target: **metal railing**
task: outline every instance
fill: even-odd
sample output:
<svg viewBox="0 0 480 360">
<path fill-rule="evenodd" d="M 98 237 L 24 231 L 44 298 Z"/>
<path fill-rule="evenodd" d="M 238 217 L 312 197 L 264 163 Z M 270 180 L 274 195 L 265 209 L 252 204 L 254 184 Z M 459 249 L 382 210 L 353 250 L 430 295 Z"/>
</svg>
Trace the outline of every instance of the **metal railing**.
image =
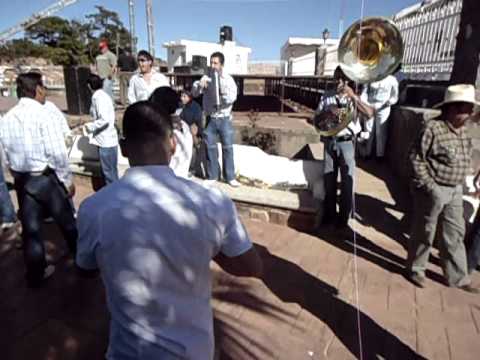
<svg viewBox="0 0 480 360">
<path fill-rule="evenodd" d="M 428 5 L 422 6 L 412 12 L 404 14 L 394 20 L 400 31 L 404 40 L 405 50 L 403 59 L 402 70 L 409 79 L 442 81 L 449 80 L 454 61 L 457 34 L 458 34 L 460 22 L 460 15 L 462 7 L 462 0 L 439 0 Z"/>
<path fill-rule="evenodd" d="M 263 82 L 264 96 L 274 96 L 282 100 L 291 100 L 308 107 L 312 109 L 316 108 L 324 91 L 334 87 L 334 80 L 330 77 L 325 77 L 307 76 L 303 77 L 291 76 L 284 77 L 280 76 L 246 75 L 232 75 L 237 85 L 239 98 L 246 95 L 244 91 L 246 81 L 257 80 Z M 200 79 L 201 74 L 180 74 L 171 73 L 165 74 L 170 80 L 171 85 L 178 89 L 188 88 L 192 86 L 195 81 Z"/>
</svg>

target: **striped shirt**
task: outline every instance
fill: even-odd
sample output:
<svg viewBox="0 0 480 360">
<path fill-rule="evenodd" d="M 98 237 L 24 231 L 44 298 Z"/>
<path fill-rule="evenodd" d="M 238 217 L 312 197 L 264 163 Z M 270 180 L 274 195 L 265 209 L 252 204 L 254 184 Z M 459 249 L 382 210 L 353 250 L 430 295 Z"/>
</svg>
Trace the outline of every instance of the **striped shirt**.
<svg viewBox="0 0 480 360">
<path fill-rule="evenodd" d="M 465 127 L 455 129 L 448 121 L 434 119 L 427 122 L 424 128 L 416 142 L 411 149 L 409 156 L 413 170 L 413 184 L 418 188 L 424 188 L 430 190 L 437 184 L 447 186 L 455 186 L 463 183 L 470 170 L 472 147 L 471 140 L 467 135 Z"/>
<path fill-rule="evenodd" d="M 38 172 L 43 171 L 48 167 L 54 170 L 59 179 L 67 187 L 72 184 L 72 176 L 70 172 L 65 141 L 65 129 L 64 124 L 53 117 L 49 109 L 36 100 L 24 97 L 19 100 L 18 104 L 7 113 L 0 122 L 0 142 L 5 152 L 10 169 L 17 172 Z"/>
</svg>

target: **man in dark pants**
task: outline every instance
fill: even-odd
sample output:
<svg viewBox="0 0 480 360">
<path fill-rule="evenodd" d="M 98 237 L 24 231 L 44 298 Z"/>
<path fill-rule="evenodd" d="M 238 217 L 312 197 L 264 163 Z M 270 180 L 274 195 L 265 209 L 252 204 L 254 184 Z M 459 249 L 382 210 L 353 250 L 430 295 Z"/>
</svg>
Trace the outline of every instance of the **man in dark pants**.
<svg viewBox="0 0 480 360">
<path fill-rule="evenodd" d="M 207 170 L 209 181 L 215 181 L 220 179 L 218 156 L 217 137 L 219 137 L 222 147 L 222 160 L 223 164 L 222 168 L 224 181 L 233 187 L 238 187 L 241 185 L 235 178 L 235 172 L 233 148 L 234 134 L 233 120 L 232 113 L 233 105 L 237 97 L 237 86 L 232 76 L 227 73 L 224 68 L 225 58 L 223 54 L 219 52 L 214 52 L 210 58 L 210 65 L 213 71 L 211 75 L 214 77 L 218 74 L 218 87 L 213 85 L 217 82 L 205 74 L 199 81 L 193 83 L 192 96 L 197 97 L 203 94 L 202 102 L 204 111 L 207 117 L 206 127 L 203 133 L 207 149 Z"/>
<path fill-rule="evenodd" d="M 356 96 L 352 90 L 353 84 L 348 85 L 349 80 L 339 66 L 334 73 L 334 77 L 337 82 L 337 88 L 332 91 L 327 91 L 322 98 L 316 112 L 315 122 L 320 126 L 324 122 L 332 124 L 343 121 L 343 116 L 353 117 L 352 121 L 342 129 L 334 134 L 322 137 L 324 145 L 324 178 L 325 190 L 324 213 L 322 221 L 322 225 L 334 225 L 340 236 L 348 237 L 351 233 L 348 222 L 352 210 L 355 163 L 355 137 L 362 130 L 359 121 L 355 114 L 354 101 Z M 336 210 L 337 196 L 337 180 L 339 170 L 341 176 L 339 210 L 338 215 Z"/>
<path fill-rule="evenodd" d="M 45 248 L 41 232 L 41 228 L 44 210 L 50 213 L 60 228 L 72 253 L 76 253 L 77 230 L 72 208 L 67 198 L 74 196 L 75 189 L 69 168 L 66 147 L 62 128 L 57 121 L 53 122 L 44 106 L 46 94 L 46 90 L 42 82 L 41 74 L 35 73 L 20 74 L 17 80 L 17 94 L 20 99 L 17 105 L 8 112 L 0 123 L 0 141 L 5 151 L 9 167 L 14 177 L 20 208 L 20 220 L 22 224 L 22 234 L 24 246 L 24 254 L 27 270 L 27 281 L 29 286 L 39 286 L 45 278 L 49 277 L 54 271 L 54 267 L 47 264 L 45 257 Z"/>
<path fill-rule="evenodd" d="M 473 85 L 460 84 L 447 87 L 444 101 L 436 106 L 443 111 L 440 116 L 427 122 L 410 151 L 409 156 L 413 174 L 412 183 L 412 190 L 414 205 L 414 212 L 407 263 L 408 278 L 417 286 L 423 288 L 426 284 L 425 273 L 431 250 L 437 231 L 437 225 L 441 225 L 440 237 L 442 268 L 448 285 L 472 293 L 480 293 L 479 289 L 472 286 L 467 267 L 467 257 L 464 243 L 465 225 L 463 214 L 463 183 L 470 170 L 472 145 L 464 126 L 468 119 L 478 120 L 478 115 L 472 116 L 474 104 L 478 104 L 475 100 L 475 90 Z"/>
</svg>

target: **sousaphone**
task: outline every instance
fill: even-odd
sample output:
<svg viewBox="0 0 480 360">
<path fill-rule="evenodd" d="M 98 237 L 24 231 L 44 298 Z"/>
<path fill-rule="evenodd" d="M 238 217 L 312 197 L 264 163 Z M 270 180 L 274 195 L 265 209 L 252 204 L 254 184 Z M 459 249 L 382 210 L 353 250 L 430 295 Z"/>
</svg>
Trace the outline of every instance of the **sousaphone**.
<svg viewBox="0 0 480 360">
<path fill-rule="evenodd" d="M 399 30 L 391 20 L 381 17 L 370 17 L 358 21 L 351 25 L 342 36 L 338 49 L 338 61 L 341 68 L 347 77 L 358 84 L 365 84 L 381 80 L 396 70 L 400 64 L 403 58 L 404 46 L 401 34 Z M 322 121 L 314 121 L 318 131 L 321 135 L 328 136 L 333 136 L 348 126 L 349 122 L 353 120 L 356 116 L 348 107 L 341 110 L 337 117 L 323 116 Z"/>
</svg>

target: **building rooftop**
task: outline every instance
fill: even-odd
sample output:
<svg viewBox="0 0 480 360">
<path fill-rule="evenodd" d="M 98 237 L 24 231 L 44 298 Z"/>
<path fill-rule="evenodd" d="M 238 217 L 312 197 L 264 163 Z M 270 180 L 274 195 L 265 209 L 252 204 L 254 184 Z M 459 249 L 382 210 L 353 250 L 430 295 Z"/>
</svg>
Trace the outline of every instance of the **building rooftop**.
<svg viewBox="0 0 480 360">
<path fill-rule="evenodd" d="M 210 42 L 191 40 L 181 39 L 179 40 L 170 41 L 163 43 L 162 47 L 163 46 L 165 48 L 176 47 L 180 46 L 195 45 L 199 46 L 204 45 L 222 45 L 219 43 Z M 235 41 L 225 41 L 226 43 L 230 43 L 238 48 L 242 48 L 247 49 L 251 52 L 251 48 L 238 45 L 237 45 Z"/>
<path fill-rule="evenodd" d="M 317 38 L 297 37 L 289 37 L 284 46 L 295 45 L 307 45 L 305 46 L 313 45 L 317 45 L 319 46 L 325 44 L 323 43 L 330 45 L 336 45 L 339 43 L 339 39 L 326 39 L 326 41 L 325 42 L 323 38 Z"/>
</svg>

